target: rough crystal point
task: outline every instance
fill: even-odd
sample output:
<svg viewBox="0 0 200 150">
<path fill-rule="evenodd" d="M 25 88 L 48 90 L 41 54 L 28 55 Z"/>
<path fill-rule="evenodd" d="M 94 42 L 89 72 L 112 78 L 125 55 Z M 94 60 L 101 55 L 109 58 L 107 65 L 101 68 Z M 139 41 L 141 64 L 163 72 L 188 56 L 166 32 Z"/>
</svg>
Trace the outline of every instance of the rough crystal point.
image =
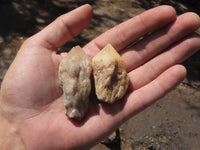
<svg viewBox="0 0 200 150">
<path fill-rule="evenodd" d="M 111 44 L 109 44 L 105 47 L 93 58 L 92 63 L 93 73 L 97 98 L 102 101 L 109 103 L 113 103 L 117 100 L 122 98 L 125 94 L 127 90 L 128 86 L 129 79 L 128 75 L 126 71 L 126 65 L 124 61 L 120 56 L 117 51 L 113 48 Z"/>
<path fill-rule="evenodd" d="M 66 108 L 66 115 L 70 118 L 74 118 L 78 120 L 81 120 L 84 116 L 85 115 L 88 108 L 88 97 L 91 91 L 91 85 L 90 80 L 91 72 L 92 70 L 90 61 L 84 51 L 78 46 L 75 47 L 71 49 L 71 50 L 61 62 L 60 66 L 59 67 L 59 79 L 61 83 L 63 89 L 64 97 L 64 104 Z"/>
</svg>

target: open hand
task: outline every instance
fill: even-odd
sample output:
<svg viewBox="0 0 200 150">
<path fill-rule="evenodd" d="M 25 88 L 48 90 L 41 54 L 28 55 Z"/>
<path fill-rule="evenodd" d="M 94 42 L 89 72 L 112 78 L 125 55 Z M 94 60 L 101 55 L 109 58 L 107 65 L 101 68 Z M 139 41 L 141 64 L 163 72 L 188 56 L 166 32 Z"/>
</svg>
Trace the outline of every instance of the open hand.
<svg viewBox="0 0 200 150">
<path fill-rule="evenodd" d="M 187 13 L 177 17 L 174 9 L 169 6 L 160 6 L 149 10 L 109 30 L 87 44 L 83 48 L 91 60 L 103 47 L 109 43 L 119 52 L 126 63 L 130 79 L 129 91 L 122 101 L 119 101 L 112 105 L 99 102 L 91 96 L 88 113 L 85 119 L 81 123 L 70 120 L 66 117 L 63 101 L 62 90 L 58 82 L 58 68 L 64 54 L 57 54 L 57 49 L 77 35 L 89 24 L 92 18 L 92 9 L 90 5 L 85 5 L 58 18 L 52 23 L 40 32 L 25 41 L 8 71 L 3 81 L 1 89 L 1 95 L 0 112 L 17 130 L 25 146 L 29 150 L 50 150 L 73 149 L 87 149 L 94 145 L 113 131 L 125 121 L 163 96 L 183 80 L 186 74 L 186 70 L 180 63 L 186 59 L 200 48 L 200 37 L 193 32 L 200 26 L 200 19 L 195 13 Z M 141 37 L 149 33 L 152 33 L 135 44 L 129 46 Z"/>
</svg>

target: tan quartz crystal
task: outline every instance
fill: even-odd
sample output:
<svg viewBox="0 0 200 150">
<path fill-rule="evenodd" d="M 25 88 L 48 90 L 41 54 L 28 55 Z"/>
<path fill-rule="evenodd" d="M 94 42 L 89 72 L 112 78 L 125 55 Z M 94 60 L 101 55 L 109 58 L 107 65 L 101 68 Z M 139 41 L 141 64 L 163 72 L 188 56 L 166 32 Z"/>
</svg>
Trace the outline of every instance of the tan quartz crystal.
<svg viewBox="0 0 200 150">
<path fill-rule="evenodd" d="M 66 109 L 66 115 L 70 118 L 74 118 L 78 120 L 82 119 L 86 113 L 88 108 L 89 95 L 91 91 L 91 85 L 90 78 L 92 69 L 90 61 L 84 51 L 78 46 L 77 46 L 73 48 L 72 49 L 61 62 L 61 63 L 59 67 L 59 79 L 62 85 L 63 91 L 64 100 L 64 104 Z"/>
<path fill-rule="evenodd" d="M 97 98 L 102 101 L 109 103 L 113 103 L 117 100 L 122 98 L 125 94 L 127 90 L 128 86 L 129 79 L 128 75 L 126 71 L 126 65 L 124 61 L 120 56 L 117 51 L 113 48 L 111 44 L 109 44 L 105 47 L 93 58 L 92 63 L 93 73 Z"/>
</svg>

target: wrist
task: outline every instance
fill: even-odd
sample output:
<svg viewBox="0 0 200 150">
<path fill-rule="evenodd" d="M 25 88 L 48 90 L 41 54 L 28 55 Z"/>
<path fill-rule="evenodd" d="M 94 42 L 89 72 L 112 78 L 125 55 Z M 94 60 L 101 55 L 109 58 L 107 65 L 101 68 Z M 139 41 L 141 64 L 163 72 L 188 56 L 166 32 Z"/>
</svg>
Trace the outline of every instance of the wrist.
<svg viewBox="0 0 200 150">
<path fill-rule="evenodd" d="M 19 130 L 13 125 L 12 124 L 9 120 L 5 117 L 4 116 L 0 108 L 0 146 L 1 150 L 25 150 L 25 146 L 21 137 L 19 133 Z M 1 109 L 1 105 L 0 107 Z"/>
</svg>

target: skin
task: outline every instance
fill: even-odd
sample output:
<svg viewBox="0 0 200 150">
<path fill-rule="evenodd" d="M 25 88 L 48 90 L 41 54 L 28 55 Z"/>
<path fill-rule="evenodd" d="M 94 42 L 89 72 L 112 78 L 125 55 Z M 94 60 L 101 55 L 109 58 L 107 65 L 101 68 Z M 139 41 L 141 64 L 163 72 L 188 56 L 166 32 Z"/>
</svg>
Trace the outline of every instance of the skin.
<svg viewBox="0 0 200 150">
<path fill-rule="evenodd" d="M 175 10 L 169 6 L 160 6 L 149 10 L 115 27 L 104 33 L 84 46 L 83 49 L 88 55 L 91 60 L 107 43 L 111 43 L 120 54 L 126 63 L 130 78 L 129 91 L 122 101 L 119 101 L 112 105 L 102 103 L 97 101 L 94 96 L 90 96 L 90 101 L 88 114 L 82 122 L 77 122 L 73 120 L 69 120 L 65 115 L 65 109 L 63 103 L 62 89 L 60 87 L 58 81 L 58 68 L 64 54 L 56 54 L 57 49 L 77 35 L 89 24 L 92 18 L 92 9 L 90 5 L 83 5 L 83 6 L 61 16 L 40 32 L 26 40 L 21 47 L 15 59 L 11 65 L 2 83 L 0 94 L 0 120 L 1 124 L 0 145 L 4 150 L 9 149 L 48 150 L 87 149 L 93 146 L 122 124 L 125 121 L 150 105 L 167 93 L 183 80 L 186 75 L 186 70 L 180 63 L 196 52 L 200 47 L 200 36 L 193 32 L 200 27 L 200 19 L 195 13 L 186 13 L 180 16 L 176 16 Z M 127 49 L 126 47 L 142 36 L 150 32 L 153 33 Z"/>
</svg>

